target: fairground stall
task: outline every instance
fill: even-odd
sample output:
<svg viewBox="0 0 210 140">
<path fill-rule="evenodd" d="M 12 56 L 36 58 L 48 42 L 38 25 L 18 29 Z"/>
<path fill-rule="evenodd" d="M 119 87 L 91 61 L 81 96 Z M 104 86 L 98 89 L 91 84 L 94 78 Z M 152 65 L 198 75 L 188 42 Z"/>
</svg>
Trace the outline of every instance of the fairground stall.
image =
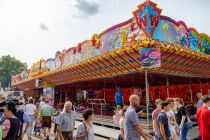
<svg viewBox="0 0 210 140">
<path fill-rule="evenodd" d="M 182 21 L 176 21 L 167 16 L 161 15 L 161 11 L 156 4 L 150 1 L 146 1 L 138 6 L 136 10 L 132 13 L 133 17 L 126 21 L 109 28 L 98 34 L 93 34 L 90 40 L 86 40 L 80 43 L 76 46 L 56 53 L 55 58 L 51 58 L 47 60 L 42 59 L 33 64 L 29 70 L 26 70 L 17 75 L 12 77 L 12 86 L 23 90 L 32 95 L 34 92 L 48 96 L 51 100 L 51 104 L 57 106 L 62 106 L 66 96 L 72 101 L 74 101 L 78 111 L 82 111 L 86 107 L 90 107 L 94 108 L 96 113 L 103 115 L 111 115 L 115 101 L 114 96 L 117 87 L 120 87 L 120 90 L 123 94 L 125 102 L 128 102 L 128 99 L 131 94 L 138 94 L 142 102 L 142 105 L 146 105 L 147 113 L 149 110 L 149 104 L 157 98 L 178 97 L 184 98 L 185 102 L 192 102 L 196 100 L 196 93 L 201 91 L 204 95 L 209 93 L 210 67 L 210 39 L 208 35 L 198 32 L 195 28 L 190 28 Z"/>
</svg>

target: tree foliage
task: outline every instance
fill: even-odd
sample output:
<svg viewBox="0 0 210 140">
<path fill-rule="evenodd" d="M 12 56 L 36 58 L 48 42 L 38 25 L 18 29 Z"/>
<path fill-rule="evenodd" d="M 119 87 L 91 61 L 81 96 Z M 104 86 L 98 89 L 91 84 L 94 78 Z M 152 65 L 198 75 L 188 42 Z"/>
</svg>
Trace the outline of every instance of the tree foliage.
<svg viewBox="0 0 210 140">
<path fill-rule="evenodd" d="M 1 86 L 4 88 L 9 86 L 11 81 L 11 77 L 19 73 L 25 69 L 27 68 L 27 64 L 22 62 L 18 60 L 14 57 L 12 57 L 9 55 L 5 56 L 0 57 L 0 78 Z"/>
</svg>

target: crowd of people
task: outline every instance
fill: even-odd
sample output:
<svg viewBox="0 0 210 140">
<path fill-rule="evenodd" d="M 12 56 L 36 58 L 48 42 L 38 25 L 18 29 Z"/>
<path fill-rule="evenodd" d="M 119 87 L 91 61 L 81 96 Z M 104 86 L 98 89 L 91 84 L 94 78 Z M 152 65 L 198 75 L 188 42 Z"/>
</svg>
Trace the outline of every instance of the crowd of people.
<svg viewBox="0 0 210 140">
<path fill-rule="evenodd" d="M 187 108 L 182 98 L 167 98 L 164 102 L 160 99 L 155 99 L 156 109 L 153 110 L 152 115 L 153 139 L 158 140 L 187 140 L 187 136 L 188 132 L 192 127 L 193 123 L 190 117 L 192 117 L 187 112 Z M 139 99 L 137 95 L 131 95 L 129 100 L 131 105 L 129 107 L 125 105 L 121 110 L 118 104 L 116 110 L 113 117 L 115 125 L 120 127 L 121 132 L 117 140 L 140 140 L 140 136 L 145 139 L 150 139 L 151 136 L 144 132 L 139 123 L 139 112 L 137 111 L 139 106 Z M 210 129 L 210 96 L 208 95 L 204 96 L 203 97 L 201 93 L 197 93 L 198 102 L 194 105 L 197 109 L 195 116 L 199 129 L 200 138 L 203 140 L 210 140 L 210 133 L 208 132 Z"/>
<path fill-rule="evenodd" d="M 30 97 L 26 100 L 21 96 L 16 99 L 4 99 L 4 97 L 0 95 L 0 123 L 3 128 L 2 136 L 3 140 L 22 140 L 25 136 L 28 140 L 32 139 L 32 135 L 39 136 L 43 136 L 45 140 L 49 140 L 52 126 L 51 124 L 54 123 L 54 129 L 55 139 L 60 140 L 94 140 L 93 118 L 94 120 L 93 110 L 89 109 L 85 109 L 83 112 L 84 121 L 79 124 L 75 132 L 74 133 L 76 117 L 76 113 L 70 100 L 66 99 L 62 112 L 55 111 L 53 106 L 49 105 L 48 99 L 42 96 L 40 102 L 35 103 L 34 99 Z M 160 99 L 155 99 L 156 109 L 152 113 L 152 120 L 154 137 L 152 137 L 145 132 L 142 127 L 139 120 L 139 114 L 138 110 L 140 103 L 139 95 L 131 95 L 129 99 L 129 106 L 125 105 L 121 102 L 117 106 L 115 113 L 114 119 L 116 122 L 115 126 L 120 128 L 120 134 L 117 140 L 139 140 L 142 138 L 146 140 L 153 138 L 157 140 L 186 140 L 188 131 L 192 125 L 190 118 L 187 113 L 183 99 L 179 98 L 167 98 L 164 102 Z M 197 107 L 196 117 L 199 128 L 200 134 L 202 140 L 210 140 L 210 133 L 207 132 L 210 130 L 210 95 L 203 96 L 199 92 L 197 95 L 198 98 Z"/>
<path fill-rule="evenodd" d="M 36 103 L 34 99 L 30 97 L 26 100 L 21 96 L 16 99 L 11 98 L 7 99 L 0 95 L 0 124 L 2 127 L 2 140 L 21 140 L 24 138 L 30 140 L 33 134 L 36 136 L 41 136 L 41 132 L 43 132 L 43 136 L 45 140 L 49 140 L 50 136 L 51 128 L 53 128 L 51 124 L 54 123 L 54 129 L 55 139 L 64 140 L 94 140 L 94 134 L 92 120 L 93 122 L 93 112 L 91 109 L 87 109 L 83 112 L 83 116 L 84 120 L 78 127 L 76 133 L 72 133 L 74 132 L 76 117 L 76 112 L 72 108 L 72 103 L 67 99 L 61 112 L 55 111 L 53 107 L 49 105 L 49 101 L 45 97 L 41 97 L 41 101 Z"/>
</svg>

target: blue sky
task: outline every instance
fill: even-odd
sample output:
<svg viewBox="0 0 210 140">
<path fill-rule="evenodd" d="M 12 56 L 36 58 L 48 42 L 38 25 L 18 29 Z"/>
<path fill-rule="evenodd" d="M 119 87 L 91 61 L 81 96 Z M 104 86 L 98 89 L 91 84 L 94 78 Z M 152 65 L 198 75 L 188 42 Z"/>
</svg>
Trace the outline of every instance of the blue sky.
<svg viewBox="0 0 210 140">
<path fill-rule="evenodd" d="M 61 51 L 77 45 L 78 43 L 91 38 L 92 34 L 99 33 L 108 28 L 114 25 L 124 21 L 132 17 L 132 12 L 136 9 L 138 4 L 145 2 L 142 0 L 0 0 L 0 56 L 9 54 L 24 62 L 28 63 L 29 66 L 41 58 L 47 59 L 48 58 L 54 58 L 56 51 Z M 188 27 L 195 27 L 199 32 L 203 32 L 210 35 L 210 0 L 152 0 L 158 4 L 158 7 L 162 9 L 162 14 L 171 17 L 177 21 L 182 20 L 186 23 Z"/>
</svg>

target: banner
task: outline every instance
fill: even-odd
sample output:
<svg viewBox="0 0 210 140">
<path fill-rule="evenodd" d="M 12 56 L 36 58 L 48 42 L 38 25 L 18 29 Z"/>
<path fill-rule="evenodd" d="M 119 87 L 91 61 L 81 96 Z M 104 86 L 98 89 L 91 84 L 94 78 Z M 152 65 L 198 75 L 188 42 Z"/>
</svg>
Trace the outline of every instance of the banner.
<svg viewBox="0 0 210 140">
<path fill-rule="evenodd" d="M 54 87 L 45 87 L 47 88 L 43 88 L 43 93 L 45 97 L 49 100 L 49 105 L 54 106 Z"/>
<path fill-rule="evenodd" d="M 155 48 L 142 48 L 139 50 L 141 55 L 141 67 L 144 68 L 153 68 L 160 67 L 161 65 L 160 50 L 161 49 L 157 48 L 153 47 Z"/>
</svg>

